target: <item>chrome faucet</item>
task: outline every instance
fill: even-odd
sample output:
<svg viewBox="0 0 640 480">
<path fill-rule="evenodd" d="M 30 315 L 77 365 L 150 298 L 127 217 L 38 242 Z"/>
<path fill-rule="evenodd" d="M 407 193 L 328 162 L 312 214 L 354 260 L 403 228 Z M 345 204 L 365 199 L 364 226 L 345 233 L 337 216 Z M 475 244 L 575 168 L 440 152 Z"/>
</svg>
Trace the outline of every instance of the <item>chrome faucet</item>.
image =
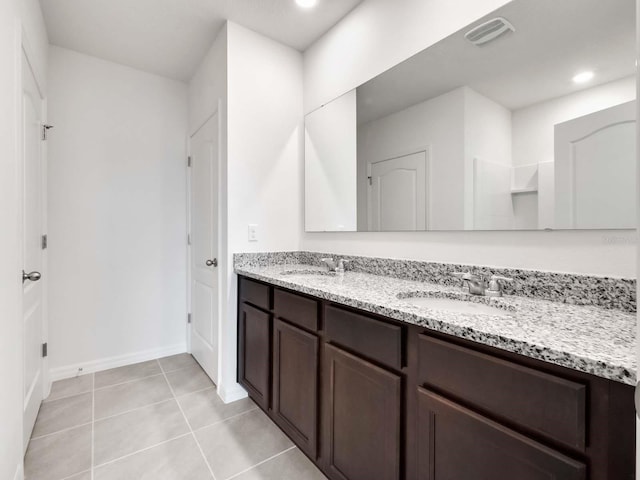
<svg viewBox="0 0 640 480">
<path fill-rule="evenodd" d="M 345 264 L 350 262 L 347 260 L 341 259 L 336 263 L 333 258 L 323 258 L 320 260 L 326 264 L 330 272 L 341 273 L 345 273 Z"/>
<path fill-rule="evenodd" d="M 486 295 L 494 297 L 503 297 L 503 282 L 512 282 L 514 279 L 497 275 L 492 275 L 490 279 L 489 285 L 486 291 Z"/>
<path fill-rule="evenodd" d="M 489 283 L 483 275 L 477 274 L 473 274 L 469 272 L 453 272 L 453 276 L 462 280 L 464 285 L 466 285 L 470 294 L 483 296 L 500 297 L 503 295 L 503 286 L 501 282 L 510 282 L 514 279 L 496 275 L 491 275 Z"/>
<path fill-rule="evenodd" d="M 484 296 L 487 288 L 487 283 L 485 277 L 481 275 L 473 274 L 469 272 L 456 272 L 452 274 L 452 275 L 462 280 L 467 287 L 470 294 Z"/>
</svg>

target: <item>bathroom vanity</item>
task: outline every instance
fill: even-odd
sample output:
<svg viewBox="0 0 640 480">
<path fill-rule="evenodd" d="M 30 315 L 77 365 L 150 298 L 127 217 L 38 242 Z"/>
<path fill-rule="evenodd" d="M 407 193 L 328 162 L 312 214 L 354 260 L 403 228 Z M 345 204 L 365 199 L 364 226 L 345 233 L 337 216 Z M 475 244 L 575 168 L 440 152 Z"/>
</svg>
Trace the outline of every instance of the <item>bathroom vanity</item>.
<svg viewBox="0 0 640 480">
<path fill-rule="evenodd" d="M 486 300 L 470 299 L 457 287 L 358 272 L 332 275 L 320 267 L 305 265 L 238 265 L 238 379 L 251 397 L 331 480 L 557 479 L 568 480 L 624 480 L 634 478 L 635 440 L 633 393 L 634 371 L 635 315 L 621 311 L 514 296 Z M 406 300 L 423 296 L 484 303 L 497 307 L 499 313 L 464 313 L 430 309 Z"/>
</svg>

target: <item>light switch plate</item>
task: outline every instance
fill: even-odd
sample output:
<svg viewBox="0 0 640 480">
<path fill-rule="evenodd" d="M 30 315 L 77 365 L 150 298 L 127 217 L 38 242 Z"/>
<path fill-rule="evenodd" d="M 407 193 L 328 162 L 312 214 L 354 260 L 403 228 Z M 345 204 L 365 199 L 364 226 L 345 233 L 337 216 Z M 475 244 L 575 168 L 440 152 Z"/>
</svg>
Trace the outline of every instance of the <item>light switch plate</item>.
<svg viewBox="0 0 640 480">
<path fill-rule="evenodd" d="M 257 233 L 258 225 L 254 224 L 249 224 L 248 229 L 248 241 L 251 242 L 256 242 L 258 241 L 258 237 Z"/>
</svg>

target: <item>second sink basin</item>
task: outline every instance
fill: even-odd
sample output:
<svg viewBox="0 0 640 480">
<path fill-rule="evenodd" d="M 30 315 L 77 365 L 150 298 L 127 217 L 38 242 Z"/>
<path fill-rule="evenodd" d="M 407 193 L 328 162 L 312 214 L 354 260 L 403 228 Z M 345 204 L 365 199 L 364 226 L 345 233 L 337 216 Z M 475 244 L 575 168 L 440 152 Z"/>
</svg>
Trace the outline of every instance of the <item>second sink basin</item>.
<svg viewBox="0 0 640 480">
<path fill-rule="evenodd" d="M 401 294 L 398 296 L 400 301 L 408 304 L 435 310 L 453 313 L 500 316 L 509 316 L 515 309 L 511 306 L 498 300 L 487 297 L 474 296 L 466 294 L 459 295 L 441 292 L 413 292 L 406 294 Z"/>
</svg>

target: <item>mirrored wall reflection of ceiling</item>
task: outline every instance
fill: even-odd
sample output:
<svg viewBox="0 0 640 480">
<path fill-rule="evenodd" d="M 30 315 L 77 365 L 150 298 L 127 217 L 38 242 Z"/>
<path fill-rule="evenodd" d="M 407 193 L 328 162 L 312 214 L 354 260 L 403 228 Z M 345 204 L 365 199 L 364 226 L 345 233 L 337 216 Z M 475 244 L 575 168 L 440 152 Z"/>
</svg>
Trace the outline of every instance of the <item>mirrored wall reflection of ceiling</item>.
<svg viewBox="0 0 640 480">
<path fill-rule="evenodd" d="M 210 47 L 227 19 L 252 30 L 298 50 L 303 51 L 364 0 L 321 0 L 313 9 L 302 9 L 292 0 L 40 0 L 50 40 L 52 44 L 167 77 L 185 81 L 191 78 L 197 66 Z"/>
<path fill-rule="evenodd" d="M 466 85 L 511 110 L 513 110 L 635 74 L 635 0 L 536 0 L 528 2 L 513 2 L 500 8 L 500 15 L 512 23 L 516 30 L 478 48 L 463 37 L 472 27 L 479 25 L 495 16 L 491 15 L 477 21 L 470 27 L 451 36 L 359 87 L 357 93 L 358 124 L 364 124 Z M 596 75 L 593 82 L 581 85 L 572 82 L 573 75 L 587 69 L 594 71 Z"/>
</svg>

